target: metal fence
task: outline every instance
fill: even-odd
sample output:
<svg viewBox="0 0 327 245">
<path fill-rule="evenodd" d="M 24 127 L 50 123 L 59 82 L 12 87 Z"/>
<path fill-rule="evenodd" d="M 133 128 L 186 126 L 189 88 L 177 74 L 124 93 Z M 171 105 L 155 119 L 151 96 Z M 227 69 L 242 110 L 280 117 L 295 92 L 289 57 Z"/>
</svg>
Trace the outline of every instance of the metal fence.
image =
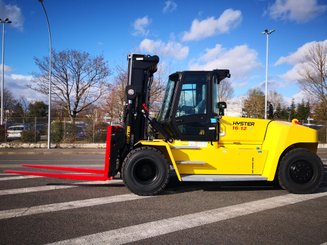
<svg viewBox="0 0 327 245">
<path fill-rule="evenodd" d="M 108 123 L 102 121 L 89 118 L 76 118 L 75 123 L 74 123 L 68 118 L 52 118 L 51 127 L 51 143 L 104 143 L 106 139 L 106 134 Z M 0 142 L 23 143 L 47 143 L 48 129 L 47 117 L 42 118 L 36 117 L 31 118 L 10 118 L 0 129 Z"/>
</svg>

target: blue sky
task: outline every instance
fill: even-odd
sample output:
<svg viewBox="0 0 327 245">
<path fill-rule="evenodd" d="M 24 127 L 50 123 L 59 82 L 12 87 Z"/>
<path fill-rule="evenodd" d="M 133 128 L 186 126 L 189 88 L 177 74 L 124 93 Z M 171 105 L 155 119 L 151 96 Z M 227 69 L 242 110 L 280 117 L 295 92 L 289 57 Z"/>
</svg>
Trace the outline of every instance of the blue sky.
<svg viewBox="0 0 327 245">
<path fill-rule="evenodd" d="M 126 56 L 130 53 L 158 54 L 160 58 L 163 72 L 167 75 L 178 70 L 227 68 L 231 70 L 235 98 L 246 95 L 249 89 L 258 87 L 263 88 L 265 76 L 266 37 L 260 33 L 266 29 L 277 29 L 269 38 L 269 90 L 274 90 L 283 95 L 286 102 L 294 98 L 298 100 L 303 98 L 303 93 L 297 84 L 298 72 L 301 67 L 301 56 L 315 42 L 322 42 L 327 46 L 327 0 L 204 0 L 200 1 L 190 0 L 146 0 L 132 1 L 124 0 L 116 1 L 94 0 L 43 0 L 50 20 L 53 38 L 53 48 L 57 50 L 77 49 L 95 55 L 103 54 L 112 70 L 110 81 L 114 78 L 116 66 L 127 67 Z M 38 71 L 34 63 L 33 57 L 40 57 L 48 55 L 48 34 L 44 13 L 38 0 L 0 0 L 0 18 L 9 17 L 13 23 L 6 25 L 5 65 L 6 65 L 5 85 L 18 98 L 23 95 L 29 100 L 47 99 L 26 88 L 34 72 Z"/>
</svg>

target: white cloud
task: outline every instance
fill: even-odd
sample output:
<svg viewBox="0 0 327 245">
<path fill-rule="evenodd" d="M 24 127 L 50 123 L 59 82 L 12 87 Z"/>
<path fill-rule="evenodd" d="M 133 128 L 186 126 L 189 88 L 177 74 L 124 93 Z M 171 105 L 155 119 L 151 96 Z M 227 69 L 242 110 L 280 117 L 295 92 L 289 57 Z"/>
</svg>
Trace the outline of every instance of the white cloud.
<svg viewBox="0 0 327 245">
<path fill-rule="evenodd" d="M 211 49 L 207 49 L 205 53 L 201 58 L 201 60 L 206 61 L 206 62 L 210 61 L 214 59 L 225 50 L 223 49 L 222 45 L 218 44 L 217 43 L 215 47 Z"/>
<path fill-rule="evenodd" d="M 289 70 L 285 73 L 281 75 L 282 79 L 289 82 L 294 82 L 299 80 L 300 78 L 301 80 L 300 72 L 304 70 L 306 66 L 305 63 L 299 63 L 295 65 Z"/>
<path fill-rule="evenodd" d="M 2 19 L 10 18 L 8 19 L 13 22 L 10 25 L 15 28 L 22 30 L 23 28 L 23 22 L 24 22 L 22 13 L 20 8 L 16 5 L 9 4 L 5 4 L 2 0 L 0 0 L 0 15 Z"/>
<path fill-rule="evenodd" d="M 297 104 L 301 103 L 303 101 L 309 101 L 310 103 L 314 103 L 315 101 L 313 97 L 305 91 L 301 90 L 294 94 L 290 97 L 284 97 L 284 99 L 286 103 L 287 107 L 288 105 L 289 107 L 294 99 L 294 103 Z"/>
<path fill-rule="evenodd" d="M 191 63 L 190 69 L 197 70 L 227 69 L 229 69 L 232 75 L 233 81 L 238 81 L 239 84 L 233 84 L 234 87 L 238 87 L 238 85 L 245 86 L 244 81 L 249 77 L 251 72 L 255 69 L 261 66 L 258 60 L 258 55 L 255 50 L 250 48 L 246 45 L 240 45 L 230 49 L 225 49 L 218 43 L 213 49 L 207 49 L 205 53 L 199 58 Z"/>
<path fill-rule="evenodd" d="M 11 67 L 10 67 L 6 65 L 4 65 L 4 71 L 6 72 L 10 72 L 11 71 Z M 0 67 L 2 71 L 2 64 L 0 64 Z"/>
<path fill-rule="evenodd" d="M 309 66 L 306 59 L 306 55 L 313 46 L 318 43 L 317 41 L 311 42 L 305 44 L 298 48 L 295 52 L 290 54 L 287 56 L 280 57 L 275 64 L 275 65 L 289 64 L 293 67 L 283 74 L 281 76 L 284 80 L 293 82 L 297 81 L 301 78 L 300 73 L 305 70 L 310 68 L 310 64 Z M 327 48 L 327 40 L 325 40 L 319 42 L 320 43 Z"/>
<path fill-rule="evenodd" d="M 33 76 L 31 75 L 27 75 L 15 74 L 11 74 L 11 76 L 10 76 L 13 80 L 20 81 L 26 81 L 28 82 L 32 80 Z"/>
<path fill-rule="evenodd" d="M 192 23 L 190 31 L 184 33 L 182 40 L 184 41 L 199 40 L 207 38 L 212 36 L 216 34 L 226 33 L 240 24 L 242 20 L 242 15 L 241 11 L 237 10 L 230 9 L 226 9 L 218 18 L 212 17 L 202 20 L 195 19 Z"/>
<path fill-rule="evenodd" d="M 169 13 L 173 12 L 177 9 L 177 5 L 176 2 L 175 2 L 171 0 L 167 0 L 166 2 L 165 0 L 165 5 L 163 9 L 163 13 Z"/>
<path fill-rule="evenodd" d="M 136 35 L 147 36 L 149 34 L 149 30 L 147 28 L 150 24 L 151 23 L 151 19 L 148 18 L 148 16 L 144 16 L 144 17 L 136 19 L 133 24 L 134 29 L 134 33 L 132 34 Z"/>
<path fill-rule="evenodd" d="M 161 55 L 172 57 L 179 60 L 185 59 L 188 55 L 190 49 L 186 46 L 184 46 L 180 43 L 174 41 L 170 41 L 166 43 L 160 40 L 157 40 L 145 39 L 140 43 L 139 47 L 142 51 L 146 51 L 151 53 L 155 53 Z"/>
<path fill-rule="evenodd" d="M 41 95 L 43 94 L 38 93 L 33 90 L 28 88 L 28 86 L 33 78 L 33 76 L 31 75 L 27 75 L 11 73 L 12 69 L 11 67 L 7 66 L 5 66 L 5 72 L 4 87 L 10 91 L 16 100 L 22 97 L 23 97 L 27 99 L 27 101 L 45 100 L 47 100 L 47 96 Z"/>
<path fill-rule="evenodd" d="M 33 76 L 29 75 L 17 74 L 7 74 L 9 75 L 5 75 L 5 88 L 12 92 L 12 93 L 16 100 L 23 96 L 26 100 L 30 102 L 33 101 L 37 101 L 42 100 L 47 101 L 47 96 L 41 94 L 36 92 L 33 90 L 28 88 L 27 85 L 30 83 Z"/>
<path fill-rule="evenodd" d="M 285 63 L 294 65 L 301 62 L 305 62 L 305 59 L 306 55 L 311 48 L 317 43 L 319 43 L 316 41 L 312 41 L 314 42 L 309 42 L 300 47 L 293 53 L 285 57 L 283 56 L 279 58 L 275 64 L 276 65 L 278 65 L 285 64 Z M 327 40 L 318 42 L 321 43 L 323 46 L 327 47 Z"/>
<path fill-rule="evenodd" d="M 316 0 L 276 0 L 276 2 L 267 10 L 271 18 L 278 20 L 277 19 L 294 21 L 300 23 L 306 22 L 312 19 L 326 11 L 327 7 L 326 5 L 319 5 Z"/>
</svg>

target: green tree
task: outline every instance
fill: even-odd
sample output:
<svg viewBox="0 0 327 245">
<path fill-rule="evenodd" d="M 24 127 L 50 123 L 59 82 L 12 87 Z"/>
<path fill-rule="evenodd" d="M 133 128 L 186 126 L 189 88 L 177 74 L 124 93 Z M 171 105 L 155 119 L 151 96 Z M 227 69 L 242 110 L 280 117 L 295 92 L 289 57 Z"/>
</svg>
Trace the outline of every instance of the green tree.
<svg viewBox="0 0 327 245">
<path fill-rule="evenodd" d="M 46 117 L 48 114 L 48 105 L 46 104 L 42 101 L 36 101 L 34 102 L 29 104 L 28 109 L 28 116 L 31 117 Z"/>
<path fill-rule="evenodd" d="M 278 103 L 276 109 L 274 113 L 274 119 L 281 119 L 281 116 L 282 108 L 280 103 Z"/>
<path fill-rule="evenodd" d="M 12 117 L 17 123 L 21 123 L 25 122 L 25 112 L 21 103 L 20 102 L 16 102 L 16 103 L 13 107 L 11 115 L 11 119 Z"/>
<path fill-rule="evenodd" d="M 280 115 L 279 119 L 284 120 L 289 120 L 289 108 L 283 107 L 282 108 L 280 114 Z"/>
<path fill-rule="evenodd" d="M 272 102 L 271 104 L 268 100 L 267 107 L 268 105 L 267 118 L 269 119 L 273 119 L 274 117 L 274 108 L 272 104 Z"/>
<path fill-rule="evenodd" d="M 299 102 L 297 105 L 296 112 L 296 117 L 297 119 L 302 121 L 307 120 L 308 116 L 309 118 L 310 112 L 310 106 L 309 102 L 305 103 L 303 99 L 300 104 Z"/>
<path fill-rule="evenodd" d="M 296 117 L 296 106 L 294 100 L 295 99 L 293 99 L 289 108 L 288 107 L 289 115 L 289 119 L 288 117 L 289 121 L 290 121 Z"/>
</svg>

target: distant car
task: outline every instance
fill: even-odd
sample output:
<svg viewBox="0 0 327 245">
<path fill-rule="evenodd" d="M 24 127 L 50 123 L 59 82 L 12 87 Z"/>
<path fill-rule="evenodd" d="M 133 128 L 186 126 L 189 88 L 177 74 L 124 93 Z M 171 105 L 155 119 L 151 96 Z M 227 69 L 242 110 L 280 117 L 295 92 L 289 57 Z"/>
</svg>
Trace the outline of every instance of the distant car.
<svg viewBox="0 0 327 245">
<path fill-rule="evenodd" d="M 316 124 L 307 123 L 302 125 L 305 126 L 318 130 L 324 127 L 326 125 L 322 125 Z"/>
<path fill-rule="evenodd" d="M 81 140 L 85 139 L 86 135 L 85 129 L 83 127 L 77 126 L 76 129 L 76 140 Z"/>
<path fill-rule="evenodd" d="M 31 129 L 30 128 L 30 127 L 26 125 L 22 124 L 18 125 L 8 127 L 7 132 L 7 139 L 9 140 L 20 139 L 22 135 L 21 135 L 23 131 Z"/>
</svg>

